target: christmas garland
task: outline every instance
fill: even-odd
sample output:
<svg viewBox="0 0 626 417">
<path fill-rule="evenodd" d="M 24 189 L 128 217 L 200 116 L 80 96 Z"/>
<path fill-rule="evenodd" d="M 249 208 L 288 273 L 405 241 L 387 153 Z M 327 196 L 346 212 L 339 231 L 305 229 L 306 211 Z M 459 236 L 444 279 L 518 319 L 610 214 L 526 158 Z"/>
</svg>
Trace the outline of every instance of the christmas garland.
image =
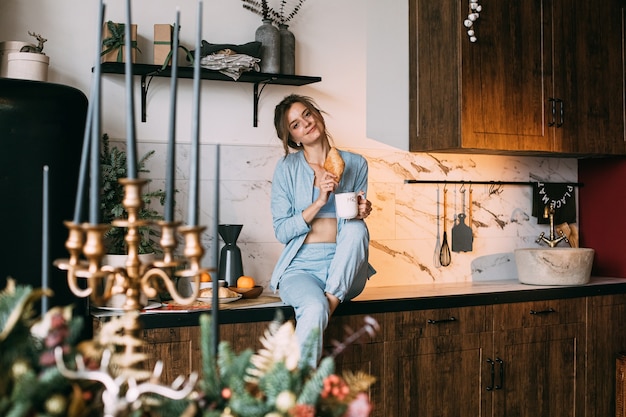
<svg viewBox="0 0 626 417">
<path fill-rule="evenodd" d="M 376 321 L 368 316 L 362 328 L 354 332 L 314 369 L 308 365 L 317 334 L 312 334 L 304 352 L 300 353 L 292 323 L 283 321 L 280 315 L 271 323 L 261 340 L 263 348 L 255 353 L 248 349 L 236 355 L 228 343 L 221 342 L 216 356 L 213 351 L 213 335 L 210 315 L 202 315 L 200 319 L 202 363 L 202 377 L 191 394 L 182 400 L 170 400 L 153 395 L 141 397 L 127 408 L 119 410 L 119 416 L 142 417 L 179 416 L 184 417 L 368 417 L 372 408 L 367 393 L 376 378 L 363 372 L 336 374 L 334 358 L 350 344 L 366 334 L 372 335 L 379 329 Z M 104 387 L 98 382 L 66 379 L 57 367 L 54 352 L 62 351 L 64 362 L 73 368 L 78 361 L 89 369 L 99 369 L 103 356 L 105 337 L 97 336 L 92 340 L 77 342 L 83 323 L 82 317 L 72 317 L 72 307 L 53 307 L 40 319 L 35 318 L 34 302 L 47 293 L 27 286 L 18 286 L 9 278 L 6 288 L 0 294 L 0 416 L 8 417 L 102 417 Z M 117 320 L 123 320 L 124 316 L 105 325 L 115 327 Z"/>
</svg>

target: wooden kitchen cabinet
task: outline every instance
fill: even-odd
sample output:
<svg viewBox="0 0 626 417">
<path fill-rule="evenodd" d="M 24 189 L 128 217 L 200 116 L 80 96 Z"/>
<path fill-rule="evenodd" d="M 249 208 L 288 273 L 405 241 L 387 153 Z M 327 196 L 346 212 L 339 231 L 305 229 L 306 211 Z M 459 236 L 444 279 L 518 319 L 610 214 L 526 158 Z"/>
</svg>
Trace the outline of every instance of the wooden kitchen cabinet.
<svg viewBox="0 0 626 417">
<path fill-rule="evenodd" d="M 409 302 L 405 309 L 372 314 L 382 328 L 374 337 L 367 337 L 360 343 L 350 345 L 336 359 L 337 374 L 345 370 L 367 372 L 378 379 L 370 391 L 375 417 L 452 416 L 477 416 L 481 417 L 512 416 L 603 417 L 615 415 L 615 364 L 618 353 L 626 350 L 626 294 L 611 294 L 517 302 L 488 302 L 458 307 L 445 307 L 448 299 L 442 298 L 440 308 L 414 309 Z M 199 330 L 197 326 L 167 329 L 148 329 L 143 332 L 153 367 L 156 358 L 166 359 L 165 380 L 170 383 L 176 376 L 200 369 Z M 267 328 L 268 321 L 227 324 L 220 326 L 220 339 L 229 341 L 237 352 L 247 348 L 259 349 L 259 338 Z M 343 341 L 348 333 L 346 327 L 357 330 L 362 326 L 365 314 L 346 314 L 333 316 L 325 335 L 325 348 L 330 349 L 336 341 Z"/>
<path fill-rule="evenodd" d="M 517 1 L 495 0 L 485 4 L 474 27 L 478 41 L 470 43 L 463 24 L 468 12 L 468 3 L 451 0 L 433 2 L 425 0 L 410 0 L 410 107 L 409 150 L 414 151 L 470 151 L 492 153 L 518 152 L 523 154 L 552 153 L 571 155 L 608 154 L 626 154 L 624 127 L 624 101 L 623 0 L 609 0 L 600 5 L 583 0 Z"/>
<path fill-rule="evenodd" d="M 588 356 L 587 363 L 588 373 L 587 396 L 591 401 L 587 404 L 586 417 L 594 417 L 615 416 L 616 386 L 615 382 L 616 360 L 618 354 L 626 350 L 626 295 L 608 295 L 589 298 Z"/>
<path fill-rule="evenodd" d="M 625 17 L 626 0 L 606 0 L 601 2 L 576 1 L 574 7 L 566 1 L 564 14 L 574 14 L 574 19 L 570 19 L 569 38 L 564 39 L 565 44 L 575 45 L 575 60 L 570 64 L 577 69 L 575 76 L 566 80 L 572 85 L 569 115 L 576 123 L 564 125 L 566 136 L 575 138 L 573 145 L 575 154 L 626 155 L 626 104 L 624 100 L 626 70 L 625 43 Z"/>
<path fill-rule="evenodd" d="M 170 385 L 179 375 L 188 376 L 191 372 L 202 370 L 202 361 L 200 344 L 201 334 L 199 326 L 147 329 L 143 331 L 143 337 L 149 358 L 146 365 L 149 369 L 153 369 L 158 359 L 166 362 L 161 380 Z M 220 340 L 228 342 L 237 354 L 248 348 L 256 351 L 261 348 L 260 339 L 270 322 L 252 322 L 249 323 L 224 324 L 220 326 Z"/>
<path fill-rule="evenodd" d="M 493 305 L 494 331 L 492 357 L 495 362 L 495 383 L 496 387 L 493 391 L 493 416 L 511 415 L 523 417 L 546 416 L 572 417 L 584 415 L 585 397 L 585 361 L 586 357 L 585 338 L 586 302 L 584 298 Z"/>
<path fill-rule="evenodd" d="M 200 327 L 178 327 L 176 328 L 167 328 L 144 330 L 144 338 L 145 348 L 148 355 L 147 368 L 153 370 L 158 360 L 164 361 L 163 372 L 161 378 L 164 383 L 171 384 L 179 375 L 187 376 L 192 372 L 202 369 L 201 365 L 200 336 Z"/>
<path fill-rule="evenodd" d="M 143 330 L 143 337 L 149 357 L 147 365 L 149 369 L 153 369 L 157 360 L 167 360 L 162 379 L 169 384 L 180 375 L 188 375 L 195 370 L 200 370 L 202 361 L 200 343 L 201 335 L 199 326 L 149 329 Z M 338 374 L 343 370 L 357 371 L 361 370 L 375 376 L 379 382 L 372 387 L 370 394 L 373 399 L 382 403 L 382 395 L 381 382 L 384 377 L 383 368 L 383 335 L 381 331 L 373 338 L 367 337 L 363 338 L 357 343 L 349 345 L 336 359 L 336 367 Z M 270 321 L 226 324 L 220 325 L 220 341 L 228 342 L 236 353 L 240 353 L 246 349 L 251 349 L 256 352 L 262 347 L 260 340 L 268 328 Z M 335 316 L 325 332 L 325 348 L 328 354 L 332 349 L 334 341 L 343 342 L 348 335 L 346 328 L 357 330 L 362 327 L 365 315 Z M 371 314 L 379 323 L 383 327 L 384 314 Z M 376 416 L 375 412 L 372 417 Z"/>
<path fill-rule="evenodd" d="M 368 394 L 374 407 L 370 415 L 372 417 L 388 417 L 389 415 L 383 406 L 384 400 L 384 393 L 386 386 L 386 375 L 387 369 L 383 360 L 385 356 L 384 335 L 383 330 L 387 325 L 385 314 L 370 314 L 377 321 L 382 329 L 372 337 L 364 336 L 356 343 L 349 344 L 346 349 L 336 356 L 335 365 L 335 373 L 341 375 L 343 371 L 355 372 L 360 371 L 368 373 L 376 378 L 376 382 L 371 386 Z M 324 344 L 326 353 L 331 352 L 336 344 L 345 341 L 352 331 L 357 331 L 363 326 L 366 315 L 351 315 L 347 316 L 333 316 L 324 335 Z"/>
<path fill-rule="evenodd" d="M 405 417 L 438 415 L 442 417 L 465 416 L 485 416 L 487 393 L 483 388 L 484 366 L 483 346 L 491 344 L 490 307 L 470 307 L 390 313 L 385 331 L 385 355 L 384 359 L 387 376 L 384 382 L 385 394 L 384 408 L 387 416 Z"/>
<path fill-rule="evenodd" d="M 585 396 L 585 298 L 568 300 L 554 300 L 547 302 L 534 302 L 395 313 L 387 322 L 392 327 L 386 334 L 385 359 L 388 376 L 385 385 L 385 406 L 387 414 L 402 417 L 422 415 L 455 416 L 463 415 L 484 416 L 583 416 Z"/>
</svg>

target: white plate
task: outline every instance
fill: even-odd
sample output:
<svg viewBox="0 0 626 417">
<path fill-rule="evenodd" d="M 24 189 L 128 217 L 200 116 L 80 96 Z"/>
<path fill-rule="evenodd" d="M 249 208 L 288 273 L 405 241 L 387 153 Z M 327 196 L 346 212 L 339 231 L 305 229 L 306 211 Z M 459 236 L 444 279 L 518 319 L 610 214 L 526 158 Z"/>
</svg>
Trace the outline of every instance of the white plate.
<svg viewBox="0 0 626 417">
<path fill-rule="evenodd" d="M 219 298 L 219 303 L 223 304 L 233 302 L 238 300 L 242 298 L 242 296 L 240 293 L 237 297 L 221 298 Z M 212 297 L 198 297 L 197 300 L 200 301 L 207 303 L 212 303 Z"/>
<path fill-rule="evenodd" d="M 158 308 L 162 306 L 162 304 L 158 302 L 150 302 L 147 306 L 143 307 L 142 311 L 143 310 L 147 310 L 154 309 Z M 102 310 L 113 311 L 124 311 L 124 309 L 120 307 L 119 307 L 98 306 L 97 308 Z"/>
</svg>

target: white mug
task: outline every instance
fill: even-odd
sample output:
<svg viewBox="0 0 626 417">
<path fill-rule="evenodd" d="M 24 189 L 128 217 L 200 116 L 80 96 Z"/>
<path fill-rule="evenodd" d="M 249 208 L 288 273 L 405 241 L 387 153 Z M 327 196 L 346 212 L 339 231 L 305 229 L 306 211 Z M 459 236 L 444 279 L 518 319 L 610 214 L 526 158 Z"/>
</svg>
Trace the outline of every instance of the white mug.
<svg viewBox="0 0 626 417">
<path fill-rule="evenodd" d="M 335 201 L 336 213 L 337 217 L 345 219 L 350 219 L 355 218 L 358 214 L 358 196 L 356 192 L 349 192 L 345 193 L 341 193 L 335 194 Z"/>
</svg>

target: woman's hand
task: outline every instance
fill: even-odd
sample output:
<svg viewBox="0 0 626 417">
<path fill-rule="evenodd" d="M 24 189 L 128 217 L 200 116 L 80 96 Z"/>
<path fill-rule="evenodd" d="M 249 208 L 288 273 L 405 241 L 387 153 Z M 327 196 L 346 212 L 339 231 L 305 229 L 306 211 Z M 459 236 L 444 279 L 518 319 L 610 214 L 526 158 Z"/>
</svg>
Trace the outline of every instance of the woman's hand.
<svg viewBox="0 0 626 417">
<path fill-rule="evenodd" d="M 363 190 L 358 193 L 358 213 L 356 217 L 358 219 L 364 219 L 370 215 L 372 209 L 371 204 L 371 202 L 365 198 Z"/>
<path fill-rule="evenodd" d="M 328 198 L 331 192 L 335 192 L 339 184 L 336 180 L 336 176 L 329 172 L 325 171 L 323 175 L 319 182 L 320 192 L 319 199 L 325 204 L 328 200 Z"/>
</svg>

